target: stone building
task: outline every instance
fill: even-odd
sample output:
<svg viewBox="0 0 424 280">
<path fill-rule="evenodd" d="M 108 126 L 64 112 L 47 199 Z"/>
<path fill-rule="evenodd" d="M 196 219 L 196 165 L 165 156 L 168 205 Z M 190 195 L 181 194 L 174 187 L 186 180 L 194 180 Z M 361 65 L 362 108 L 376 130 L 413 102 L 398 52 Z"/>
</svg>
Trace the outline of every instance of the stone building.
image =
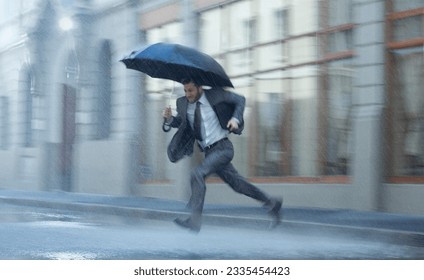
<svg viewBox="0 0 424 280">
<path fill-rule="evenodd" d="M 328 207 L 424 214 L 424 205 L 421 200 L 424 194 L 424 53 L 424 6 L 420 0 L 170 0 L 147 1 L 125 0 L 42 0 L 38 1 L 1 1 L 0 48 L 0 186 L 20 189 L 51 190 L 185 199 L 189 191 L 187 178 L 190 167 L 202 156 L 199 152 L 177 164 L 168 163 L 165 149 L 172 135 L 161 131 L 161 111 L 167 105 L 175 106 L 175 99 L 183 94 L 181 86 L 170 81 L 155 79 L 126 68 L 119 60 L 132 51 L 160 41 L 178 43 L 197 48 L 211 55 L 223 65 L 235 86 L 233 90 L 247 97 L 245 116 L 247 126 L 242 136 L 231 136 L 236 148 L 234 163 L 242 174 L 270 193 L 284 195 L 286 206 Z M 214 177 L 209 179 L 207 202 L 255 203 L 234 193 Z"/>
</svg>

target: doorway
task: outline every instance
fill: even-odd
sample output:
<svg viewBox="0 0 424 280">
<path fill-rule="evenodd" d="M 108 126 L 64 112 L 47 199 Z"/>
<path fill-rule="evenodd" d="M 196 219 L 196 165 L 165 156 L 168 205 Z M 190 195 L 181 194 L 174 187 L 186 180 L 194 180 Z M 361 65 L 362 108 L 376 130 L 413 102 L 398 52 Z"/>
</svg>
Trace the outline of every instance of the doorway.
<svg viewBox="0 0 424 280">
<path fill-rule="evenodd" d="M 62 93 L 63 91 L 62 130 L 62 139 L 60 149 L 60 172 L 62 184 L 61 185 L 63 191 L 71 191 L 72 189 L 73 158 L 73 148 L 75 139 L 76 125 L 75 117 L 76 107 L 76 90 L 74 87 L 64 84 Z"/>
</svg>

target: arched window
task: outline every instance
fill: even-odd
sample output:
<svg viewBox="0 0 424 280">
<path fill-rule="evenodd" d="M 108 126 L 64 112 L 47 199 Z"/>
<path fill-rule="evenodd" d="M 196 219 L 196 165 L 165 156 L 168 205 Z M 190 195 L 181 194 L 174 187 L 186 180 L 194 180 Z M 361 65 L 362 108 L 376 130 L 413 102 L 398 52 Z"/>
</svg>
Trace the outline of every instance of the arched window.
<svg viewBox="0 0 424 280">
<path fill-rule="evenodd" d="M 20 122 L 20 133 L 21 145 L 25 147 L 30 147 L 34 146 L 33 123 L 33 97 L 32 92 L 35 92 L 35 87 L 34 76 L 29 66 L 26 65 L 22 68 L 20 77 L 19 86 L 20 114 L 21 117 Z"/>
</svg>

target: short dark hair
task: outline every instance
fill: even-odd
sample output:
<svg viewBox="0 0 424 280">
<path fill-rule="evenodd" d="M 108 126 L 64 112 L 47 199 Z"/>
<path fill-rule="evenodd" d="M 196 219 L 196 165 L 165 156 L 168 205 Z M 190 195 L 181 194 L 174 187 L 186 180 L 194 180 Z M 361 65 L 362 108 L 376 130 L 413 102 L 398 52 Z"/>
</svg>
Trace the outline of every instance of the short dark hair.
<svg viewBox="0 0 424 280">
<path fill-rule="evenodd" d="M 193 79 L 191 78 L 184 78 L 180 80 L 181 84 L 185 85 L 186 84 L 192 83 L 197 86 L 200 87 L 198 86 L 202 86 Z"/>
</svg>

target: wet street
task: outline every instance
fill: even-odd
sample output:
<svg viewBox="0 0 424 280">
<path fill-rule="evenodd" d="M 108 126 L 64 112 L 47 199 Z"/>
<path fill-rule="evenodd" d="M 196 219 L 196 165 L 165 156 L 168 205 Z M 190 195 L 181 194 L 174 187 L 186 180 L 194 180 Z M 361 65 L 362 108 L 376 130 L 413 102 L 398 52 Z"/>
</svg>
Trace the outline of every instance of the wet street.
<svg viewBox="0 0 424 280">
<path fill-rule="evenodd" d="M 389 244 L 379 241 L 372 241 L 343 237 L 315 232 L 285 232 L 281 230 L 274 231 L 255 229 L 204 225 L 199 235 L 187 232 L 175 226 L 172 221 L 157 221 L 53 209 L 2 204 L 0 208 L 0 245 L 0 260 L 105 260 L 188 259 L 238 259 L 242 260 L 257 259 L 292 259 L 296 260 L 337 259 L 424 259 L 424 248 Z"/>
</svg>

